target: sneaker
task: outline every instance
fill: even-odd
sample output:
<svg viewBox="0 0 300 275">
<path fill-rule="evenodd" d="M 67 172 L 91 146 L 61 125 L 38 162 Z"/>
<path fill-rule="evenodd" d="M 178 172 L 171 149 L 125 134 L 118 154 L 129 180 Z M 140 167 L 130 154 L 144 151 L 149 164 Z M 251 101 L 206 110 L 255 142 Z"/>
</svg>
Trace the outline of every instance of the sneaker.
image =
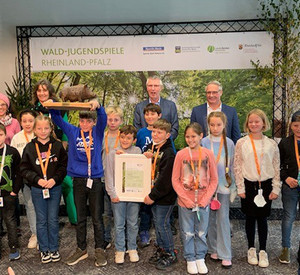
<svg viewBox="0 0 300 275">
<path fill-rule="evenodd" d="M 140 237 L 140 245 L 142 248 L 146 247 L 150 245 L 150 238 L 149 231 L 141 231 L 139 235 Z"/>
<path fill-rule="evenodd" d="M 198 274 L 198 270 L 197 268 L 196 261 L 187 261 L 187 272 L 190 274 Z"/>
<path fill-rule="evenodd" d="M 290 263 L 290 249 L 286 247 L 284 247 L 281 252 L 280 257 L 279 255 L 279 260 L 281 263 L 288 264 Z"/>
<path fill-rule="evenodd" d="M 95 266 L 99 267 L 100 266 L 102 267 L 107 265 L 107 263 L 106 254 L 104 250 L 100 248 L 96 248 L 95 251 Z"/>
<path fill-rule="evenodd" d="M 137 250 L 128 250 L 130 261 L 131 262 L 138 262 L 139 260 L 139 256 Z"/>
<path fill-rule="evenodd" d="M 77 248 L 75 252 L 71 255 L 70 255 L 66 261 L 66 264 L 72 266 L 70 265 L 74 265 L 76 264 L 80 261 L 86 259 L 88 256 L 87 250 L 86 249 L 84 250 L 79 249 L 81 248 Z"/>
<path fill-rule="evenodd" d="M 34 234 L 32 234 L 28 242 L 28 248 L 31 249 L 36 248 L 37 246 L 37 236 Z"/>
<path fill-rule="evenodd" d="M 269 266 L 268 256 L 266 252 L 267 251 L 261 250 L 260 249 L 259 256 L 259 261 L 258 263 L 259 267 L 263 267 L 264 268 Z"/>
<path fill-rule="evenodd" d="M 149 259 L 148 261 L 151 265 L 152 264 L 156 265 L 159 261 L 161 258 L 163 251 L 163 249 L 159 247 L 158 246 L 154 253 Z"/>
<path fill-rule="evenodd" d="M 199 274 L 206 274 L 208 273 L 208 269 L 205 263 L 205 259 L 199 259 L 197 260 L 196 261 L 197 269 Z"/>
<path fill-rule="evenodd" d="M 45 252 L 41 252 L 41 262 L 45 264 L 50 262 L 52 261 L 50 253 L 47 251 Z"/>
<path fill-rule="evenodd" d="M 16 250 L 16 251 L 9 254 L 9 260 L 12 261 L 20 259 L 20 254 L 18 250 Z"/>
<path fill-rule="evenodd" d="M 226 269 L 230 269 L 232 267 L 232 263 L 231 260 L 222 260 L 222 267 Z"/>
<path fill-rule="evenodd" d="M 257 255 L 256 253 L 256 249 L 253 247 L 251 247 L 248 251 L 248 263 L 251 265 L 257 265 L 258 263 Z"/>
<path fill-rule="evenodd" d="M 125 252 L 123 251 L 116 251 L 115 254 L 115 263 L 118 264 L 123 264 L 124 262 Z"/>
<path fill-rule="evenodd" d="M 61 260 L 61 257 L 59 252 L 57 251 L 53 251 L 55 252 L 50 252 L 50 255 L 52 262 L 57 262 Z"/>
<path fill-rule="evenodd" d="M 104 240 L 103 245 L 104 250 L 111 248 L 111 242 L 105 241 Z"/>
<path fill-rule="evenodd" d="M 161 256 L 161 259 L 157 262 L 156 267 L 156 269 L 160 270 L 164 270 L 171 266 L 172 265 L 177 262 L 177 257 L 175 253 L 163 252 Z"/>
</svg>

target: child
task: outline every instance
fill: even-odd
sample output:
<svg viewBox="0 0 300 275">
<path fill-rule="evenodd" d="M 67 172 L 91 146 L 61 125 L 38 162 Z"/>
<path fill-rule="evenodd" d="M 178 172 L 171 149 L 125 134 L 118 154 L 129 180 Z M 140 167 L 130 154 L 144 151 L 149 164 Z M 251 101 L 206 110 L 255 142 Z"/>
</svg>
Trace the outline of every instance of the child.
<svg viewBox="0 0 300 275">
<path fill-rule="evenodd" d="M 131 263 L 132 262 L 139 262 L 139 257 L 136 248 L 137 248 L 136 241 L 138 230 L 138 216 L 140 204 L 141 203 L 120 201 L 117 195 L 116 195 L 114 178 L 115 162 L 115 155 L 124 153 L 129 154 L 140 154 L 141 152 L 140 148 L 132 145 L 136 140 L 136 129 L 131 125 L 125 125 L 120 130 L 120 146 L 110 152 L 107 158 L 105 175 L 106 183 L 106 189 L 111 199 L 114 216 L 115 234 L 115 246 L 116 250 L 115 257 L 115 262 L 118 264 L 124 264 L 125 248 L 125 226 L 126 224 L 127 238 L 127 247 Z"/>
<path fill-rule="evenodd" d="M 153 125 L 157 120 L 161 118 L 161 109 L 159 105 L 152 103 L 148 103 L 144 109 L 144 117 L 147 124 L 147 127 L 140 129 L 137 134 L 137 139 L 136 146 L 140 148 L 144 152 L 149 144 L 152 142 L 152 135 Z M 139 226 L 140 245 L 142 248 L 150 245 L 150 236 L 149 232 L 151 225 L 151 216 L 152 218 L 151 209 L 151 205 L 147 205 L 142 202 L 140 212 L 140 228 Z"/>
<path fill-rule="evenodd" d="M 293 114 L 291 121 L 291 125 L 292 135 L 286 138 L 283 138 L 279 144 L 280 158 L 280 176 L 283 183 L 282 188 L 283 215 L 282 222 L 282 251 L 279 260 L 282 263 L 290 263 L 290 241 L 292 226 L 297 214 L 297 206 L 299 203 L 300 194 L 299 196 L 299 179 L 300 163 L 299 159 L 300 151 L 300 111 L 298 111 Z"/>
<path fill-rule="evenodd" d="M 67 158 L 67 154 L 61 142 L 52 137 L 54 128 L 51 119 L 43 115 L 36 116 L 34 127 L 34 132 L 36 136 L 32 141 L 28 143 L 24 149 L 20 169 L 22 175 L 31 187 L 31 193 L 36 215 L 36 223 L 37 237 L 41 254 L 41 263 L 59 262 L 61 258 L 58 250 L 59 246 L 59 228 L 58 215 L 61 196 L 61 184 L 66 174 Z"/>
<path fill-rule="evenodd" d="M 170 218 L 176 199 L 176 194 L 172 187 L 171 176 L 175 156 L 170 139 L 171 124 L 166 119 L 161 119 L 153 124 L 152 136 L 153 142 L 147 146 L 148 151 L 144 153 L 145 157 L 152 158 L 152 174 L 151 172 L 152 188 L 151 193 L 144 198 L 144 203 L 148 205 L 152 205 L 152 210 L 156 236 L 157 248 L 154 254 L 149 260 L 150 264 L 155 264 L 157 269 L 163 270 L 178 261 L 174 249 L 174 242 L 170 222 Z"/>
<path fill-rule="evenodd" d="M 94 228 L 95 252 L 95 266 L 104 266 L 107 264 L 101 227 L 103 210 L 103 191 L 101 183 L 101 177 L 103 177 L 103 171 L 101 153 L 104 131 L 107 121 L 107 117 L 103 107 L 101 107 L 97 101 L 91 101 L 91 107 L 90 111 L 81 111 L 79 114 L 79 127 L 74 126 L 64 121 L 57 110 L 49 110 L 54 121 L 63 131 L 67 135 L 69 143 L 69 155 L 67 171 L 69 176 L 73 177 L 74 193 L 74 197 L 77 213 L 76 238 L 77 236 L 77 248 L 65 262 L 69 265 L 75 265 L 80 261 L 88 257 L 86 236 L 87 234 L 87 216 L 86 209 L 88 200 Z M 91 112 L 97 108 L 97 113 Z"/>
<path fill-rule="evenodd" d="M 18 167 L 20 163 L 20 156 L 17 150 L 9 145 L 5 144 L 6 134 L 6 129 L 4 125 L 0 122 L 0 154 L 1 158 L 0 179 L 0 214 L 1 218 L 5 221 L 7 229 L 8 235 L 8 242 L 10 250 L 9 260 L 16 260 L 20 258 L 19 247 L 17 232 L 17 223 L 15 213 L 15 207 L 16 203 L 17 195 L 21 187 L 21 177 L 17 173 Z M 0 257 L 1 259 L 2 241 L 2 237 L 0 237 Z"/>
<path fill-rule="evenodd" d="M 34 133 L 33 128 L 36 116 L 37 116 L 36 112 L 29 110 L 24 110 L 20 112 L 19 117 L 20 123 L 23 129 L 22 131 L 14 135 L 11 142 L 11 146 L 15 147 L 19 152 L 20 156 L 22 156 L 24 148 L 25 148 L 26 144 L 30 142 L 34 137 Z M 31 232 L 31 236 L 28 243 L 28 248 L 32 249 L 37 247 L 36 223 L 36 215 L 33 204 L 31 194 L 31 190 L 24 179 L 23 181 L 24 182 L 23 189 L 23 193 L 24 201 L 26 208 L 26 213 L 30 228 Z"/>
<path fill-rule="evenodd" d="M 206 274 L 208 270 L 205 263 L 205 256 L 207 252 L 206 236 L 207 232 L 209 217 L 209 204 L 214 193 L 217 187 L 218 181 L 217 168 L 215 162 L 213 153 L 209 150 L 200 146 L 200 143 L 203 136 L 203 132 L 200 125 L 194 122 L 187 126 L 184 133 L 185 139 L 188 146 L 177 153 L 174 164 L 172 178 L 173 186 L 178 196 L 179 214 L 179 221 L 184 249 L 184 257 L 187 262 L 187 270 L 189 274 Z"/>
<path fill-rule="evenodd" d="M 151 134 L 153 129 L 153 125 L 157 120 L 161 118 L 161 109 L 159 105 L 152 103 L 148 103 L 144 109 L 144 117 L 147 124 L 147 127 L 142 128 L 138 131 L 137 135 L 137 139 L 136 146 L 138 147 L 144 152 L 149 144 L 152 142 L 152 138 Z"/>
<path fill-rule="evenodd" d="M 246 232 L 248 243 L 248 263 L 252 265 L 258 265 L 261 267 L 265 267 L 269 266 L 268 256 L 266 252 L 266 246 L 268 230 L 267 223 L 267 218 L 270 214 L 272 200 L 277 199 L 281 187 L 279 171 L 279 152 L 278 147 L 275 141 L 270 139 L 262 134 L 270 128 L 268 119 L 263 111 L 259 109 L 254 109 L 248 113 L 244 126 L 244 131 L 249 134 L 237 141 L 234 162 L 234 171 L 238 194 L 241 198 L 242 211 L 246 216 Z M 258 225 L 259 245 L 260 252 L 258 261 L 255 246 L 255 233 L 256 221 Z"/>
<path fill-rule="evenodd" d="M 222 267 L 227 268 L 231 268 L 232 265 L 231 260 L 231 241 L 230 226 L 229 213 L 230 195 L 236 192 L 236 188 L 233 182 L 233 169 L 234 147 L 233 141 L 226 136 L 226 128 L 227 120 L 226 115 L 222 112 L 211 112 L 208 116 L 208 124 L 210 135 L 205 137 L 202 141 L 202 146 L 211 150 L 214 154 L 217 166 L 218 174 L 218 186 L 216 195 L 216 199 L 221 203 L 220 209 L 214 210 L 210 209 L 207 240 L 208 248 L 208 252 L 210 255 L 211 259 L 215 260 L 222 259 Z"/>
<path fill-rule="evenodd" d="M 106 108 L 107 120 L 107 130 L 104 135 L 104 139 L 102 149 L 102 158 L 103 168 L 105 172 L 105 167 L 106 159 L 110 151 L 118 147 L 120 143 L 119 140 L 120 136 L 119 128 L 123 121 L 123 112 L 121 108 L 117 106 L 110 106 Z M 109 197 L 106 191 L 104 177 L 102 179 L 102 185 L 104 196 L 104 211 L 103 215 L 104 233 L 104 248 L 107 249 L 111 247 L 111 240 L 112 216 L 113 216 L 110 198 Z"/>
</svg>

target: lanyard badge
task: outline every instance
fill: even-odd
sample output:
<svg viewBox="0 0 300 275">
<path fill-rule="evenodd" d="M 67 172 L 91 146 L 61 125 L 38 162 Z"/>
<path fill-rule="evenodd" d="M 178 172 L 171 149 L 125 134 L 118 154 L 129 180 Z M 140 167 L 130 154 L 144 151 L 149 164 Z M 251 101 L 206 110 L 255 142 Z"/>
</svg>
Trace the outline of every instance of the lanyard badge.
<svg viewBox="0 0 300 275">
<path fill-rule="evenodd" d="M 86 139 L 85 139 L 83 131 L 81 129 L 81 135 L 83 142 L 86 155 L 88 163 L 88 175 L 87 184 L 86 186 L 91 189 L 92 188 L 93 180 L 91 178 L 91 147 L 93 143 L 92 135 L 92 131 L 90 129 L 89 134 L 89 144 L 87 145 Z"/>
</svg>

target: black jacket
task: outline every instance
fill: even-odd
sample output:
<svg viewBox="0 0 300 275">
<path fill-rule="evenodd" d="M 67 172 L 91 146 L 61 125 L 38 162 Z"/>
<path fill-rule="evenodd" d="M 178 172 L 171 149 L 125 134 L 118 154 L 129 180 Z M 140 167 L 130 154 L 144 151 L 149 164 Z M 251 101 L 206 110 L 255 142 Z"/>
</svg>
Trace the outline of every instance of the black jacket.
<svg viewBox="0 0 300 275">
<path fill-rule="evenodd" d="M 286 184 L 285 180 L 289 177 L 291 177 L 297 179 L 298 173 L 298 166 L 295 151 L 294 139 L 294 135 L 282 139 L 279 144 L 280 158 L 280 175 L 282 182 Z M 298 146 L 299 151 L 300 150 L 300 146 Z"/>
<path fill-rule="evenodd" d="M 159 152 L 159 156 L 156 163 L 154 186 L 151 191 L 149 195 L 150 198 L 155 201 L 155 204 L 162 205 L 171 205 L 175 204 L 177 196 L 172 186 L 172 172 L 175 155 L 170 139 L 168 139 L 165 144 L 161 147 Z M 152 149 L 152 143 L 147 146 L 146 151 Z M 158 149 L 154 148 L 154 155 L 157 150 Z M 154 162 L 154 156 L 151 161 Z"/>
<path fill-rule="evenodd" d="M 2 177 L 0 182 L 1 196 L 5 196 L 10 194 L 11 190 L 12 191 L 17 195 L 22 185 L 22 182 L 21 177 L 19 173 L 19 166 L 21 158 L 17 149 L 6 144 L 6 148 L 5 161 L 3 169 Z M 0 148 L 0 165 L 2 160 L 2 156 L 4 148 Z"/>
<path fill-rule="evenodd" d="M 50 142 L 52 145 L 47 172 L 47 179 L 53 178 L 57 184 L 54 185 L 60 185 L 67 173 L 67 153 L 63 147 L 61 142 L 51 137 L 49 142 L 45 144 L 40 143 L 36 138 L 29 142 L 24 149 L 22 158 L 20 166 L 20 172 L 23 177 L 27 180 L 29 186 L 33 186 L 38 188 L 42 188 L 38 183 L 39 179 L 43 179 L 43 175 L 36 150 L 35 144 L 37 143 L 39 147 L 40 152 L 42 155 L 42 159 L 45 165 L 44 161 L 46 158 L 46 153 L 48 150 Z"/>
</svg>

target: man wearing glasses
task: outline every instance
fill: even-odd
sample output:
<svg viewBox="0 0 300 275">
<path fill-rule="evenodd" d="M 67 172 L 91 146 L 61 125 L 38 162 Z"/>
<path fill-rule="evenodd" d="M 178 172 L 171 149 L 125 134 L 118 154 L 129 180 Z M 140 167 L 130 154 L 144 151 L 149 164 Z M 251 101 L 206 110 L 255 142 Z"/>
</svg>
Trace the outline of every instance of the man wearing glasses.
<svg viewBox="0 0 300 275">
<path fill-rule="evenodd" d="M 174 141 L 178 134 L 178 130 L 179 126 L 178 119 L 177 108 L 174 102 L 160 97 L 160 93 L 163 88 L 162 80 L 157 76 L 152 76 L 147 79 L 146 85 L 149 97 L 150 98 L 137 104 L 134 111 L 134 120 L 133 124 L 138 130 L 141 128 L 147 127 L 147 123 L 145 122 L 144 115 L 144 109 L 148 103 L 153 103 L 159 105 L 161 109 L 162 113 L 161 118 L 165 119 L 172 124 L 171 132 L 171 136 Z"/>
<path fill-rule="evenodd" d="M 222 103 L 221 100 L 222 93 L 223 93 L 221 84 L 217 81 L 212 81 L 207 84 L 206 89 L 206 93 L 207 103 L 197 106 L 192 109 L 191 122 L 196 122 L 200 124 L 203 130 L 203 136 L 206 136 L 208 134 L 207 117 L 211 112 L 216 111 L 220 111 L 224 112 L 227 117 L 227 125 L 226 132 L 228 137 L 233 140 L 235 144 L 240 137 L 240 131 L 238 118 L 237 113 L 235 108 L 229 106 Z"/>
</svg>

